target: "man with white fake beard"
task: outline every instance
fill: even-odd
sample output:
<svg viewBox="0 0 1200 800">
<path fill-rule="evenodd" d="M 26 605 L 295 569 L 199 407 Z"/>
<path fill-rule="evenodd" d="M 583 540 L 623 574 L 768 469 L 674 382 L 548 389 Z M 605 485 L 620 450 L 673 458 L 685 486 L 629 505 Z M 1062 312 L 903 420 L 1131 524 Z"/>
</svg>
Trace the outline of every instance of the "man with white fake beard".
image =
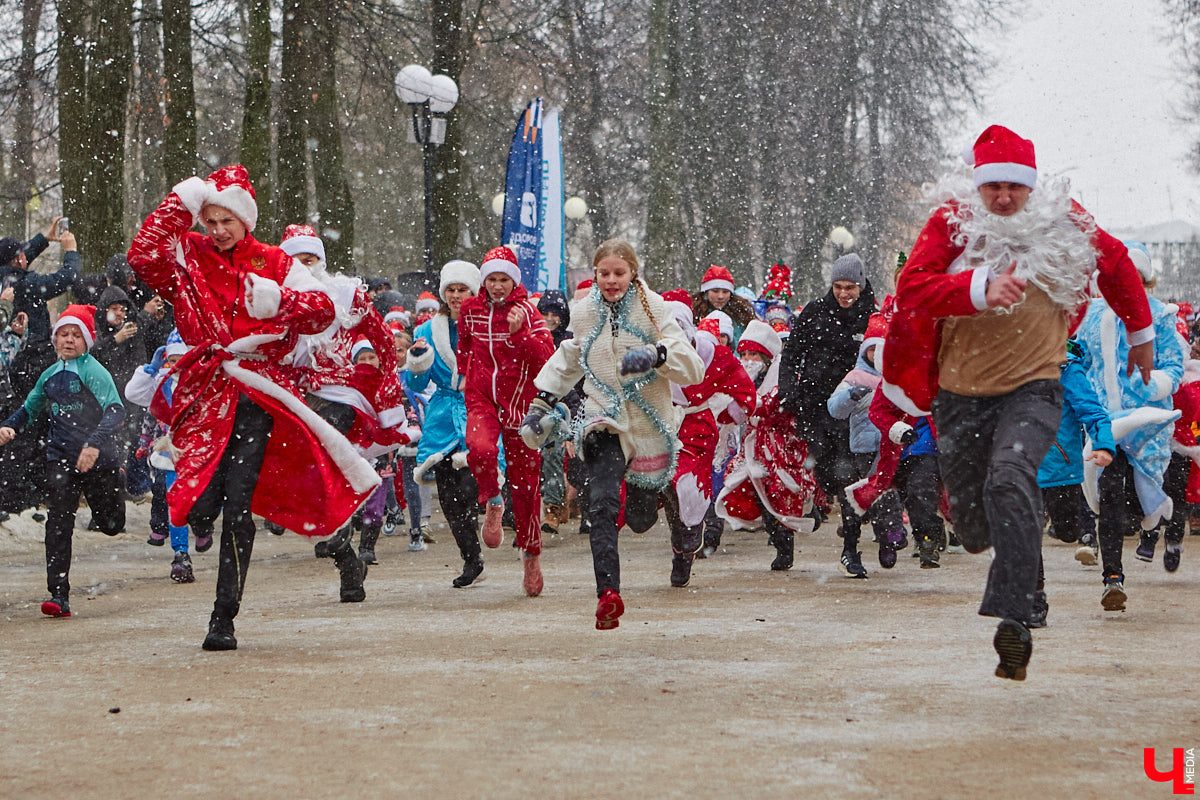
<svg viewBox="0 0 1200 800">
<path fill-rule="evenodd" d="M 1100 291 L 1125 324 L 1130 348 L 1126 378 L 1148 382 L 1153 362 L 1154 330 L 1145 292 L 1123 244 L 1099 228 L 1085 210 L 1069 198 L 1067 182 L 1048 180 L 1038 189 L 1033 143 L 996 124 L 984 131 L 964 158 L 974 165 L 970 176 L 955 172 L 931 190 L 937 206 L 922 231 L 898 280 L 895 314 L 883 350 L 883 391 L 908 414 L 933 414 L 939 438 L 939 460 L 957 536 L 971 553 L 996 548 L 979 614 L 1001 618 L 993 642 L 1000 659 L 996 676 L 1023 681 L 1033 645 L 1028 627 L 1037 620 L 1036 600 L 1045 601 L 1041 589 L 1041 500 L 1036 481 L 1037 468 L 1053 442 L 1059 424 L 1062 395 L 1059 373 L 1070 325 L 1088 296 L 1094 270 Z"/>
</svg>

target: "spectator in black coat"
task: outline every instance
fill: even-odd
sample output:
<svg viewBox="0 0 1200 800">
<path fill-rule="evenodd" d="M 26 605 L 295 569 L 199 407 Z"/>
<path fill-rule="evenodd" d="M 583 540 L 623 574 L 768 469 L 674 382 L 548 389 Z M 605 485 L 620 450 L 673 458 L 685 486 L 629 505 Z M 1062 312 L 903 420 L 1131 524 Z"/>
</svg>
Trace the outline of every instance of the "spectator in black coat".
<svg viewBox="0 0 1200 800">
<path fill-rule="evenodd" d="M 795 319 L 782 351 L 779 376 L 779 391 L 782 408 L 796 416 L 797 432 L 809 445 L 809 457 L 815 460 L 815 478 L 831 502 L 853 478 L 848 420 L 834 420 L 828 412 L 827 401 L 843 377 L 854 368 L 870 315 L 876 310 L 874 294 L 865 276 L 862 262 L 858 254 L 848 254 L 836 260 L 831 275 L 831 288 L 826 295 L 807 304 Z"/>
</svg>

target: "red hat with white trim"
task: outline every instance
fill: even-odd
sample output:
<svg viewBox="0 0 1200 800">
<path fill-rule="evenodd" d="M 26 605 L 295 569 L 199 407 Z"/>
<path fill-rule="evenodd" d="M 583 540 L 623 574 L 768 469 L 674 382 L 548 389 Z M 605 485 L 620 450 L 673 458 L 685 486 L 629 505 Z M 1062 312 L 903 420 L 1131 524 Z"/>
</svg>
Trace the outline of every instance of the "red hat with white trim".
<svg viewBox="0 0 1200 800">
<path fill-rule="evenodd" d="M 56 333 L 61 328 L 67 325 L 75 325 L 79 327 L 89 350 L 93 347 L 95 336 L 95 321 L 96 307 L 92 305 L 71 304 L 66 307 L 53 326 L 52 334 Z"/>
<path fill-rule="evenodd" d="M 370 350 L 371 352 L 375 352 L 373 347 L 367 339 L 363 338 L 359 338 L 352 346 L 351 353 L 351 360 L 355 361 L 360 353 L 366 350 Z"/>
<path fill-rule="evenodd" d="M 255 192 L 250 182 L 246 168 L 241 165 L 231 165 L 219 169 L 210 174 L 205 182 L 213 184 L 208 188 L 203 203 L 220 206 L 230 210 L 252 231 L 255 227 L 258 213 Z"/>
<path fill-rule="evenodd" d="M 732 275 L 726 267 L 717 265 L 712 265 L 705 272 L 701 286 L 701 291 L 706 292 L 713 289 L 725 289 L 732 292 L 736 289 Z"/>
<path fill-rule="evenodd" d="M 301 254 L 309 254 L 318 256 L 324 262 L 326 257 L 322 240 L 311 226 L 300 224 L 292 224 L 287 226 L 284 232 L 280 247 L 287 255 L 294 257 Z"/>
<path fill-rule="evenodd" d="M 746 327 L 736 347 L 738 353 L 756 352 L 765 355 L 771 359 L 776 358 L 782 350 L 782 341 L 778 333 L 768 324 L 758 320 L 751 320 Z"/>
<path fill-rule="evenodd" d="M 1011 182 L 1035 188 L 1037 175 L 1034 145 L 1031 141 L 1020 137 L 1008 128 L 998 125 L 991 125 L 981 134 L 970 150 L 963 153 L 964 160 L 973 166 L 975 188 L 994 182 Z"/>
<path fill-rule="evenodd" d="M 424 311 L 432 311 L 436 312 L 440 307 L 439 299 L 431 292 L 427 291 L 423 291 L 419 296 L 415 304 L 415 309 L 418 313 Z"/>
<path fill-rule="evenodd" d="M 484 281 L 490 274 L 501 273 L 508 275 L 517 285 L 521 285 L 521 273 L 517 257 L 509 247 L 500 246 L 491 249 L 486 254 L 480 268 L 480 281 Z"/>
</svg>

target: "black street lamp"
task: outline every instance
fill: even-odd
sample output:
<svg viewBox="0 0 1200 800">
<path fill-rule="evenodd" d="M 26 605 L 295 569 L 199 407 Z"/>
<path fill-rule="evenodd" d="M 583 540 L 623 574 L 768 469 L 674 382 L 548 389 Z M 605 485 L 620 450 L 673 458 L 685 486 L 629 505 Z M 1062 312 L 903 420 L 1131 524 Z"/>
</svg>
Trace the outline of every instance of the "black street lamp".
<svg viewBox="0 0 1200 800">
<path fill-rule="evenodd" d="M 410 106 L 413 121 L 408 132 L 408 141 L 421 144 L 423 153 L 424 183 L 425 272 L 427 284 L 431 287 L 438 285 L 433 258 L 433 153 L 437 146 L 444 142 L 446 127 L 445 115 L 456 106 L 459 95 L 458 86 L 451 77 L 441 74 L 434 76 L 424 66 L 408 65 L 400 70 L 395 81 L 395 91 L 401 102 Z"/>
</svg>

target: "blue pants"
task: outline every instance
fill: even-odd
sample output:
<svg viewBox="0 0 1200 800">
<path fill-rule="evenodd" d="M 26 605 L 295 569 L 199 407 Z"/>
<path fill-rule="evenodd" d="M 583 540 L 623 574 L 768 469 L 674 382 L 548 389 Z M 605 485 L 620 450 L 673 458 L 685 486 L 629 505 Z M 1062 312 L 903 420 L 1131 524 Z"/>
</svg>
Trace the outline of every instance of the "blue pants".
<svg viewBox="0 0 1200 800">
<path fill-rule="evenodd" d="M 169 532 L 171 548 L 176 552 L 188 552 L 188 540 L 189 530 L 187 526 L 174 526 L 169 524 L 169 517 L 166 496 L 167 492 L 176 480 L 177 473 L 172 470 L 168 471 L 155 468 L 151 468 L 152 479 L 151 530 L 157 533 Z"/>
</svg>

